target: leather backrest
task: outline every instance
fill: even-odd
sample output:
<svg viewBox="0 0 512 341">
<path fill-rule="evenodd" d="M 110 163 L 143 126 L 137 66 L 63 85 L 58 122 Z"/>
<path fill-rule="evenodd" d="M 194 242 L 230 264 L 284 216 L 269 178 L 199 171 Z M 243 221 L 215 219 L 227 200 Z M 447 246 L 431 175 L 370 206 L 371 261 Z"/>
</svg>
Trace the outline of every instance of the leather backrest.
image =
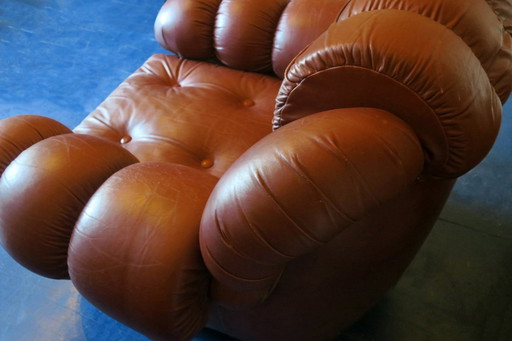
<svg viewBox="0 0 512 341">
<path fill-rule="evenodd" d="M 155 36 L 163 47 L 185 58 L 205 60 L 215 58 L 229 67 L 256 72 L 273 72 L 282 79 L 286 68 L 295 55 L 315 39 L 333 23 L 341 10 L 350 0 L 177 0 L 168 0 L 159 12 L 155 24 Z"/>
<path fill-rule="evenodd" d="M 499 128 L 501 116 L 501 103 L 480 61 L 466 43 L 450 29 L 424 16 L 408 11 L 392 9 L 384 9 L 364 12 L 341 21 L 331 27 L 297 56 L 287 71 L 278 96 L 274 121 L 274 129 L 303 117 L 323 111 L 338 108 L 363 107 L 379 108 L 393 113 L 408 123 L 414 129 L 424 148 L 426 164 L 425 175 L 443 178 L 457 177 L 470 170 L 487 154 L 495 139 Z"/>
<path fill-rule="evenodd" d="M 508 63 L 511 59 L 512 5 L 511 0 L 422 0 L 418 1 L 396 0 L 260 0 L 167 0 L 159 13 L 155 23 L 155 36 L 163 47 L 185 58 L 206 60 L 216 58 L 222 63 L 230 67 L 247 71 L 264 72 L 274 72 L 278 77 L 283 78 L 286 67 L 298 53 L 329 27 L 336 19 L 341 20 L 361 12 L 387 8 L 398 9 L 419 13 L 439 22 L 456 32 L 473 50 L 482 63 L 503 103 L 512 87 L 512 69 Z"/>
<path fill-rule="evenodd" d="M 352 16 L 365 12 L 386 9 L 395 9 L 420 14 L 433 20 L 443 25 L 454 32 L 468 45 L 479 60 L 489 79 L 501 100 L 503 104 L 512 90 L 512 42 L 510 22 L 512 18 L 512 6 L 509 0 L 493 0 L 489 1 L 475 0 L 394 0 L 362 1 L 351 0 L 339 15 L 338 21 L 342 21 Z M 505 30 L 509 24 L 509 31 Z"/>
</svg>

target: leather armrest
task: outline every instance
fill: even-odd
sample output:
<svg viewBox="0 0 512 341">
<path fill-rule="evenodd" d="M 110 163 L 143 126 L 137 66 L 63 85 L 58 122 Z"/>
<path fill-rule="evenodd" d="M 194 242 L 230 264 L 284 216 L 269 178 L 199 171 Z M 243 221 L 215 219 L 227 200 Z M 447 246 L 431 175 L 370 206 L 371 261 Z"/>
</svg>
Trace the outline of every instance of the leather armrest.
<svg viewBox="0 0 512 341">
<path fill-rule="evenodd" d="M 52 136 L 71 133 L 71 130 L 62 124 L 52 119 L 46 117 L 34 115 L 20 115 L 0 120 L 0 176 L 11 162 L 25 150 L 34 144 Z"/>
<path fill-rule="evenodd" d="M 16 157 L 7 167 L 0 178 L 0 242 L 9 254 L 21 264 L 35 273 L 52 278 L 69 278 L 67 261 L 68 247 L 74 226 L 88 200 L 107 178 L 120 169 L 139 161 L 132 154 L 120 146 L 100 138 L 88 135 L 72 134 L 59 134 L 45 139 L 32 145 Z M 30 136 L 32 130 L 27 128 L 12 138 Z"/>
<path fill-rule="evenodd" d="M 512 4 L 507 0 L 452 0 L 448 1 L 442 0 L 401 0 L 397 1 L 350 1 L 339 14 L 338 21 L 357 15 L 363 12 L 387 9 L 393 9 L 420 14 L 446 27 L 462 39 L 470 48 L 481 64 L 502 102 L 504 104 L 512 89 L 512 38 L 507 31 L 512 17 Z M 422 41 L 425 37 L 417 36 L 418 42 Z"/>
<path fill-rule="evenodd" d="M 298 120 L 267 136 L 244 154 L 223 176 L 211 195 L 204 211 L 200 231 L 200 241 L 202 254 L 208 268 L 215 278 L 212 296 L 218 303 L 235 307 L 261 302 L 272 292 L 287 262 L 310 252 L 331 240 L 345 228 L 406 189 L 416 180 L 423 167 L 423 154 L 415 134 L 404 122 L 387 112 L 377 109 L 354 108 L 334 110 L 315 114 Z"/>
<path fill-rule="evenodd" d="M 480 62 L 468 45 L 447 27 L 421 15 L 405 11 L 387 9 L 361 13 L 336 23 L 297 56 L 287 69 L 278 97 L 274 118 L 274 129 L 278 128 L 301 117 L 325 110 L 348 107 L 373 107 L 389 111 L 408 123 L 414 130 L 421 141 L 427 165 L 426 175 L 443 178 L 453 178 L 463 174 L 479 163 L 488 152 L 496 138 L 501 119 L 501 103 Z"/>
<path fill-rule="evenodd" d="M 129 166 L 112 175 L 95 193 L 84 208 L 70 242 L 68 260 L 70 277 L 79 292 L 91 302 L 111 316 L 153 339 L 180 340 L 189 340 L 204 327 L 209 311 L 208 293 L 210 276 L 201 259 L 198 242 L 198 233 L 201 214 L 209 194 L 217 181 L 217 178 L 203 171 L 171 163 L 147 162 Z"/>
</svg>

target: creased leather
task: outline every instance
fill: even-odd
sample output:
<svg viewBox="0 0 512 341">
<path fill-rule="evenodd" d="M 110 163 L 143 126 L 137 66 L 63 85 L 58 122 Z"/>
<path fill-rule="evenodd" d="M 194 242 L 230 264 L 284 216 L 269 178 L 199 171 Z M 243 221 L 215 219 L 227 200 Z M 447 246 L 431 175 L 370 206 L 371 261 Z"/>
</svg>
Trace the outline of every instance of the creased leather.
<svg viewBox="0 0 512 341">
<path fill-rule="evenodd" d="M 215 299 L 221 304 L 237 307 L 236 293 L 247 296 L 245 304 L 264 301 L 270 294 L 287 263 L 314 250 L 327 243 L 346 228 L 376 208 L 408 188 L 422 171 L 424 161 L 420 145 L 413 131 L 408 126 L 391 114 L 377 109 L 354 108 L 333 110 L 309 116 L 288 125 L 261 140 L 239 158 L 222 178 L 210 197 L 202 218 L 200 239 L 203 256 L 208 267 L 215 279 L 227 287 L 226 292 L 235 291 L 235 304 L 221 292 Z M 378 166 L 381 172 L 374 172 Z"/>
<path fill-rule="evenodd" d="M 362 13 L 332 25 L 328 30 L 299 55 L 289 67 L 278 95 L 274 120 L 274 129 L 299 118 L 324 110 L 347 107 L 372 107 L 384 109 L 395 114 L 410 124 L 419 136 L 426 154 L 427 165 L 426 174 L 438 177 L 456 177 L 468 171 L 482 160 L 492 146 L 498 133 L 502 110 L 500 101 L 478 60 L 467 45 L 450 30 L 440 24 L 417 14 L 398 10 L 377 10 Z M 422 37 L 422 43 L 418 45 L 418 37 Z"/>
</svg>

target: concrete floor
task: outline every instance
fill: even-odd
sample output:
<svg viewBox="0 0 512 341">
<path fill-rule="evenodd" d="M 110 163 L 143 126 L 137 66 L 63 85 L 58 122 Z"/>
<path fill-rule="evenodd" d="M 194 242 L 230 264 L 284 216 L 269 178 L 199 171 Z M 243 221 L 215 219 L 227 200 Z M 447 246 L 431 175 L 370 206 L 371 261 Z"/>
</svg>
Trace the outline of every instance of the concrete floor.
<svg viewBox="0 0 512 341">
<path fill-rule="evenodd" d="M 485 161 L 459 180 L 442 215 L 424 246 L 397 286 L 371 311 L 339 340 L 442 341 L 512 340 L 512 106 L 511 101 L 505 106 L 503 128 L 495 146 Z M 163 52 L 153 38 L 152 21 L 163 1 L 79 0 L 0 0 L 0 118 L 27 113 L 34 113 L 55 118 L 72 127 L 94 108 L 122 81 L 152 54 Z M 140 335 L 107 317 L 80 297 L 68 281 L 49 280 L 32 274 L 15 263 L 1 249 L 0 259 L 0 341 L 100 340 L 147 340 Z M 209 331 L 205 331 L 194 339 L 208 341 L 230 339 Z"/>
</svg>

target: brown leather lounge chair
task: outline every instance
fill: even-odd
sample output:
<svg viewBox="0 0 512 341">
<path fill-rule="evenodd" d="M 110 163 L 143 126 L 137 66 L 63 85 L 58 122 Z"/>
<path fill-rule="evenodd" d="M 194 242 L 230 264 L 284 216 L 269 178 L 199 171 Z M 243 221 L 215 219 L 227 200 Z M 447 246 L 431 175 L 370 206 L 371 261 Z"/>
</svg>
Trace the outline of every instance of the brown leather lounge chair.
<svg viewBox="0 0 512 341">
<path fill-rule="evenodd" d="M 502 106 L 512 88 L 511 2 L 506 0 L 168 0 L 156 18 L 155 31 L 158 42 L 178 55 L 154 55 L 72 131 L 57 122 L 38 116 L 13 117 L 0 122 L 0 224 L 2 246 L 21 264 L 42 276 L 71 280 L 83 296 L 111 316 L 154 339 L 189 340 L 205 325 L 242 340 L 321 340 L 333 338 L 365 312 L 397 281 L 430 231 L 456 179 L 480 162 L 491 148 L 499 129 Z"/>
</svg>

